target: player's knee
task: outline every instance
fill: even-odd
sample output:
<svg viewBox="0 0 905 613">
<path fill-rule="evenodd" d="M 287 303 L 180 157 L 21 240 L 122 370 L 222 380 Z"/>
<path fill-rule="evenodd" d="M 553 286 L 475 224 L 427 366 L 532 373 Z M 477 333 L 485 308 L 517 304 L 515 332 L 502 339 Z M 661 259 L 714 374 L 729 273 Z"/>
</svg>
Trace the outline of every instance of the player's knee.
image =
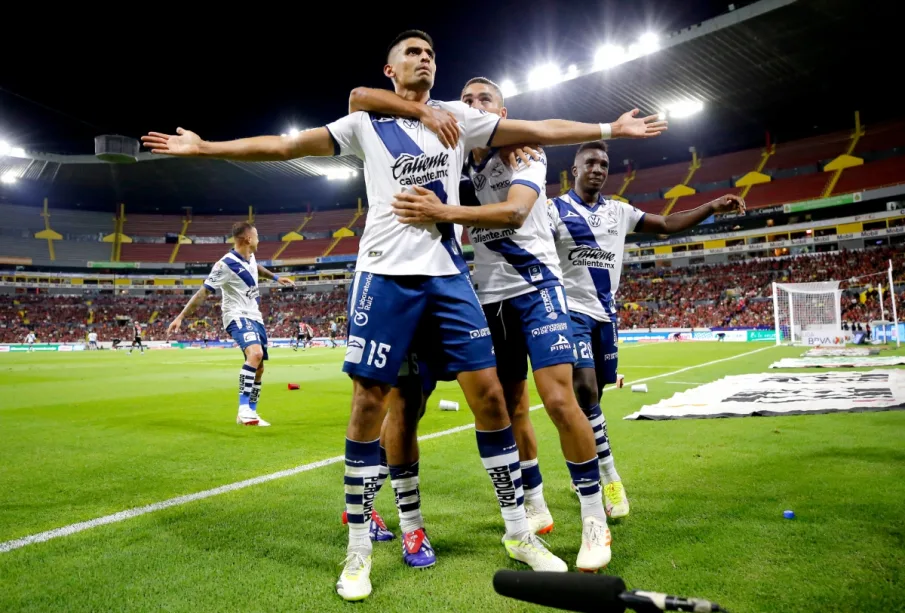
<svg viewBox="0 0 905 613">
<path fill-rule="evenodd" d="M 486 380 L 482 380 L 476 390 L 478 402 L 478 410 L 485 415 L 502 416 L 507 416 L 507 410 L 505 397 L 502 386 L 495 377 L 487 377 Z"/>
<path fill-rule="evenodd" d="M 261 367 L 263 356 L 263 350 L 260 345 L 251 345 L 245 349 L 246 359 L 248 364 L 257 368 Z"/>
<path fill-rule="evenodd" d="M 352 411 L 353 419 L 363 419 L 367 421 L 382 419 L 384 414 L 386 397 L 389 391 L 389 386 L 372 380 L 364 379 L 355 379 L 353 388 Z"/>
<path fill-rule="evenodd" d="M 543 400 L 545 409 L 554 425 L 563 425 L 576 418 L 581 416 L 572 390 L 567 387 L 563 387 L 565 388 L 548 391 Z"/>
<path fill-rule="evenodd" d="M 592 377 L 585 377 L 576 375 L 573 385 L 574 393 L 579 405 L 585 412 L 590 409 L 593 405 L 597 404 L 598 392 L 597 381 Z"/>
</svg>

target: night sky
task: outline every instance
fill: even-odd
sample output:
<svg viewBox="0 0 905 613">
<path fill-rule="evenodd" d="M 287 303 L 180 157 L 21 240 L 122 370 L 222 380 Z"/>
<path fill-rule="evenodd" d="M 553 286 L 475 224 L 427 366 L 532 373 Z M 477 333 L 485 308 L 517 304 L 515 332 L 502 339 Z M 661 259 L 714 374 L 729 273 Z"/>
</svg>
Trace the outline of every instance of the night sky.
<svg viewBox="0 0 905 613">
<path fill-rule="evenodd" d="M 708 0 L 663 1 L 611 0 L 596 2 L 526 0 L 522 2 L 436 3 L 392 3 L 361 11 L 346 7 L 332 13 L 313 13 L 309 3 L 253 14 L 246 3 L 238 13 L 225 7 L 204 10 L 206 21 L 193 21 L 180 14 L 163 14 L 144 5 L 129 10 L 152 10 L 113 22 L 110 15 L 55 16 L 53 33 L 36 37 L 0 70 L 0 138 L 27 149 L 55 153 L 92 153 L 95 134 L 122 134 L 136 138 L 149 130 L 172 131 L 179 125 L 210 139 L 226 139 L 321 125 L 346 113 L 349 90 L 359 85 L 390 87 L 382 72 L 386 45 L 398 32 L 410 28 L 424 29 L 435 38 L 439 71 L 433 95 L 440 99 L 456 99 L 463 83 L 474 75 L 521 80 L 534 64 L 553 59 L 562 65 L 591 59 L 596 48 L 610 37 L 628 43 L 647 30 L 667 33 L 725 12 L 728 2 Z M 327 2 L 324 10 L 342 5 Z"/>
</svg>

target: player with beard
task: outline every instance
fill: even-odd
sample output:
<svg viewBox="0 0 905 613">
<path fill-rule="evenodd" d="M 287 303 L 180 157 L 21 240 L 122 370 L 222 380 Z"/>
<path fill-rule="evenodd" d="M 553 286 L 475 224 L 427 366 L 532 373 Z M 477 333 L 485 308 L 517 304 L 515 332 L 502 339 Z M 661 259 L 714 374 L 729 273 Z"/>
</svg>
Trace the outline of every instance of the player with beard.
<svg viewBox="0 0 905 613">
<path fill-rule="evenodd" d="M 660 235 L 678 233 L 697 225 L 712 215 L 736 211 L 745 213 L 745 201 L 740 197 L 729 193 L 694 209 L 666 216 L 647 214 L 624 202 L 604 199 L 602 193 L 609 171 L 607 143 L 601 141 L 584 144 L 578 150 L 571 170 L 576 186 L 565 195 L 550 200 L 547 207 L 562 268 L 578 356 L 573 382 L 578 401 L 590 421 L 596 437 L 597 453 L 608 512 L 611 518 L 625 517 L 629 512 L 629 504 L 621 478 L 616 470 L 600 401 L 605 384 L 615 384 L 618 363 L 616 294 L 621 276 L 626 236 L 634 231 Z"/>
<path fill-rule="evenodd" d="M 364 161 L 369 207 L 349 303 L 349 333 L 343 370 L 353 378 L 351 418 L 346 433 L 345 474 L 344 479 L 349 530 L 348 554 L 336 590 L 346 600 L 362 600 L 370 594 L 371 544 L 369 533 L 373 496 L 380 465 L 379 437 L 387 400 L 419 325 L 427 325 L 437 335 L 429 357 L 440 377 L 457 379 L 473 412 L 480 457 L 494 488 L 507 530 L 502 540 L 508 554 L 538 570 L 566 570 L 566 564 L 551 554 L 529 528 L 524 509 L 518 451 L 512 431 L 484 314 L 474 293 L 454 224 L 407 225 L 399 223 L 391 205 L 398 192 L 420 186 L 430 190 L 446 205 L 458 206 L 458 183 L 467 152 L 474 148 L 531 142 L 550 145 L 586 142 L 609 136 L 646 136 L 652 122 L 628 116 L 610 124 L 589 124 L 559 120 L 533 122 L 508 120 L 470 108 L 458 101 L 449 103 L 430 100 L 436 66 L 432 39 L 421 31 L 406 31 L 395 38 L 387 51 L 384 74 L 393 81 L 396 94 L 417 107 L 419 119 L 376 116 L 357 111 L 331 124 L 290 136 L 266 136 L 223 142 L 204 141 L 196 134 L 178 127 L 176 136 L 153 132 L 141 138 L 157 154 L 206 157 L 246 161 L 279 161 L 310 156 L 355 155 Z M 449 150 L 431 129 L 441 124 L 462 134 L 456 147 Z M 422 529 L 413 541 L 416 546 L 425 539 Z"/>
</svg>

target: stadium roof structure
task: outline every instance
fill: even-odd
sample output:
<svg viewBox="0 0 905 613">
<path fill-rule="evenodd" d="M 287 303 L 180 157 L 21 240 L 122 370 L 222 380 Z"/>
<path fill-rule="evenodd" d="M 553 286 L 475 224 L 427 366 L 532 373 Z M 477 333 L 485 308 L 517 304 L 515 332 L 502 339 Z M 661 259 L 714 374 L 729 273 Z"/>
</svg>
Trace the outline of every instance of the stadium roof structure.
<svg viewBox="0 0 905 613">
<path fill-rule="evenodd" d="M 690 101 L 703 104 L 703 113 L 672 120 L 668 134 L 655 141 L 620 141 L 611 149 L 614 171 L 627 159 L 639 168 L 690 159 L 689 145 L 708 155 L 764 144 L 768 129 L 775 139 L 785 140 L 852 126 L 851 111 L 861 109 L 865 123 L 886 118 L 899 110 L 885 102 L 889 64 L 893 60 L 892 3 L 872 3 L 869 12 L 864 4 L 843 0 L 761 0 L 661 38 L 659 51 L 605 69 L 589 64 L 574 66 L 549 87 L 524 91 L 507 99 L 510 116 L 528 119 L 559 117 L 592 122 L 610 119 L 635 106 L 646 112 L 659 112 L 677 102 Z M 142 152 L 135 164 L 109 164 L 90 156 L 69 156 L 16 151 L 0 158 L 0 177 L 17 177 L 16 190 L 36 198 L 48 196 L 56 206 L 71 206 L 78 201 L 86 208 L 109 208 L 122 201 L 132 210 L 175 210 L 190 205 L 197 211 L 240 210 L 252 204 L 262 212 L 304 206 L 305 201 L 316 205 L 351 204 L 365 193 L 362 180 L 330 181 L 326 174 L 360 172 L 361 162 L 351 158 L 329 158 L 263 163 L 242 163 L 208 160 L 168 159 Z M 558 172 L 570 166 L 573 148 L 549 148 L 549 180 L 557 182 Z"/>
</svg>

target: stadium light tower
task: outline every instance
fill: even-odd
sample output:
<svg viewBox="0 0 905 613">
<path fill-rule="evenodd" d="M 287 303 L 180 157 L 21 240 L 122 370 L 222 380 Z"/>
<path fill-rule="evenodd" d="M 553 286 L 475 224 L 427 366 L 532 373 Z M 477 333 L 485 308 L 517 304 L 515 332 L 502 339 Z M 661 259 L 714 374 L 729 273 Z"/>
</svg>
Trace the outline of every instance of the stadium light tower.
<svg viewBox="0 0 905 613">
<path fill-rule="evenodd" d="M 501 91 L 504 97 L 516 96 L 519 92 L 514 82 L 510 79 L 504 79 L 500 85 Z"/>
<path fill-rule="evenodd" d="M 626 52 L 623 46 L 611 44 L 606 44 L 599 48 L 595 54 L 594 61 L 594 70 L 600 70 L 609 69 L 624 62 L 626 58 Z"/>
<path fill-rule="evenodd" d="M 533 90 L 548 88 L 562 81 L 562 74 L 559 68 L 554 63 L 546 63 L 533 68 L 528 76 L 528 86 Z"/>
<path fill-rule="evenodd" d="M 703 110 L 704 106 L 703 102 L 696 100 L 683 100 L 667 105 L 666 109 L 669 117 L 672 118 L 685 118 L 700 112 Z"/>
</svg>

